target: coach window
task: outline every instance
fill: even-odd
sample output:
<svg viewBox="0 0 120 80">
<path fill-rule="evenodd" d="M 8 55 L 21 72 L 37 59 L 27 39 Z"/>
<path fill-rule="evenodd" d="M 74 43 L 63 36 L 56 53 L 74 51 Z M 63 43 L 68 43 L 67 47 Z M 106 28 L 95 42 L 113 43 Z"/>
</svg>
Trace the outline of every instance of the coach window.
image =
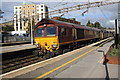
<svg viewBox="0 0 120 80">
<path fill-rule="evenodd" d="M 61 32 L 62 36 L 66 36 L 66 28 L 61 28 Z"/>
</svg>

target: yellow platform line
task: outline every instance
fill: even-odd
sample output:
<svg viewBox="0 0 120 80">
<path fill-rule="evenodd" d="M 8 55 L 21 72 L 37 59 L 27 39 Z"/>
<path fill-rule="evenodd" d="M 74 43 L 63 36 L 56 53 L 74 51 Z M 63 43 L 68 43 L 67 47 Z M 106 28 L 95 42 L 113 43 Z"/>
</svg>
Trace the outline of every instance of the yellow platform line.
<svg viewBox="0 0 120 80">
<path fill-rule="evenodd" d="M 96 47 L 92 49 L 87 52 L 84 53 L 73 59 L 65 63 L 58 67 L 54 69 L 49 71 L 42 75 L 37 77 L 38 78 L 36 78 L 32 80 L 37 80 L 44 77 L 53 72 L 67 65 L 76 60 L 85 55 L 94 50 L 98 48 L 102 45 L 108 42 L 109 40 L 105 42 Z"/>
</svg>

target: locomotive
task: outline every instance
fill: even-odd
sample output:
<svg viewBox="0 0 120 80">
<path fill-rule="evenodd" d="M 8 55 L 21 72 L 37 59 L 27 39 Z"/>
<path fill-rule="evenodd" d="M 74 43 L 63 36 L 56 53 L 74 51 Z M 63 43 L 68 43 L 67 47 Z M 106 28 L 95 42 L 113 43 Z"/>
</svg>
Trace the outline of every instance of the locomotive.
<svg viewBox="0 0 120 80">
<path fill-rule="evenodd" d="M 60 53 L 64 53 L 65 48 L 67 50 L 71 50 L 76 47 L 78 47 L 82 44 L 86 42 L 90 43 L 88 42 L 92 41 L 102 39 L 112 36 L 111 33 L 104 30 L 93 28 L 85 26 L 83 26 L 76 24 L 64 22 L 56 20 L 50 19 L 45 19 L 47 18 L 43 19 L 39 22 L 37 23 L 35 28 L 34 31 L 34 39 L 37 50 L 35 51 L 38 56 L 45 56 L 47 54 L 52 54 L 53 56 L 58 54 Z"/>
</svg>

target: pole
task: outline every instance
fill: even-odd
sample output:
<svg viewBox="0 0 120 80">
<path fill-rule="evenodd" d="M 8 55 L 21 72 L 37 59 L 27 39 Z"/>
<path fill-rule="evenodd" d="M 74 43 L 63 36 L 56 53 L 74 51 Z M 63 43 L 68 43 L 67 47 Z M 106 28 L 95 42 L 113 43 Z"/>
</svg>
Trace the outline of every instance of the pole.
<svg viewBox="0 0 120 80">
<path fill-rule="evenodd" d="M 116 47 L 114 48 L 118 49 L 118 21 L 119 20 L 115 19 L 115 45 Z"/>
<path fill-rule="evenodd" d="M 31 19 L 31 43 L 33 46 L 33 29 L 32 26 L 33 28 L 32 23 L 32 17 Z"/>
</svg>

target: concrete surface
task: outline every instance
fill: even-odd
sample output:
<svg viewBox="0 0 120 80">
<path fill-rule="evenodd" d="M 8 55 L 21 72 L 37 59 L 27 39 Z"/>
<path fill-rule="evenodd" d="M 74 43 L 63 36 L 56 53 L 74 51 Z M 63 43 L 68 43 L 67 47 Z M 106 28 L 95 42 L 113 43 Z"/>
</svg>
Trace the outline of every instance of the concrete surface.
<svg viewBox="0 0 120 80">
<path fill-rule="evenodd" d="M 103 63 L 103 54 L 102 52 L 98 52 L 98 50 L 102 50 L 106 53 L 108 50 L 111 44 L 112 46 L 113 42 L 114 41 L 110 42 L 109 42 L 103 46 L 100 47 L 92 51 L 71 63 L 58 69 L 43 77 L 44 78 L 58 78 L 56 79 L 65 78 L 103 78 L 105 80 L 106 77 L 113 78 L 117 78 L 119 77 L 118 72 L 120 70 L 118 70 L 119 65 L 108 64 L 104 65 L 103 65 L 102 61 Z M 29 78 L 30 79 L 34 79 L 48 72 L 53 70 L 53 69 L 57 68 L 67 62 L 86 52 L 87 52 L 92 49 L 96 47 L 97 46 L 91 46 L 93 47 L 89 47 L 78 52 L 77 53 L 60 60 L 56 62 L 46 65 L 35 70 L 22 75 L 16 77 L 11 80 L 16 80 L 16 78 L 18 79 L 22 79 L 26 78 L 25 79 Z M 109 80 L 108 78 L 107 80 Z"/>
<path fill-rule="evenodd" d="M 0 55 L 1 54 L 9 52 L 12 52 L 22 50 L 28 49 L 35 48 L 35 45 L 29 44 L 23 44 L 21 45 L 16 45 L 10 46 L 0 47 L 0 53 L 1 51 Z"/>
</svg>

